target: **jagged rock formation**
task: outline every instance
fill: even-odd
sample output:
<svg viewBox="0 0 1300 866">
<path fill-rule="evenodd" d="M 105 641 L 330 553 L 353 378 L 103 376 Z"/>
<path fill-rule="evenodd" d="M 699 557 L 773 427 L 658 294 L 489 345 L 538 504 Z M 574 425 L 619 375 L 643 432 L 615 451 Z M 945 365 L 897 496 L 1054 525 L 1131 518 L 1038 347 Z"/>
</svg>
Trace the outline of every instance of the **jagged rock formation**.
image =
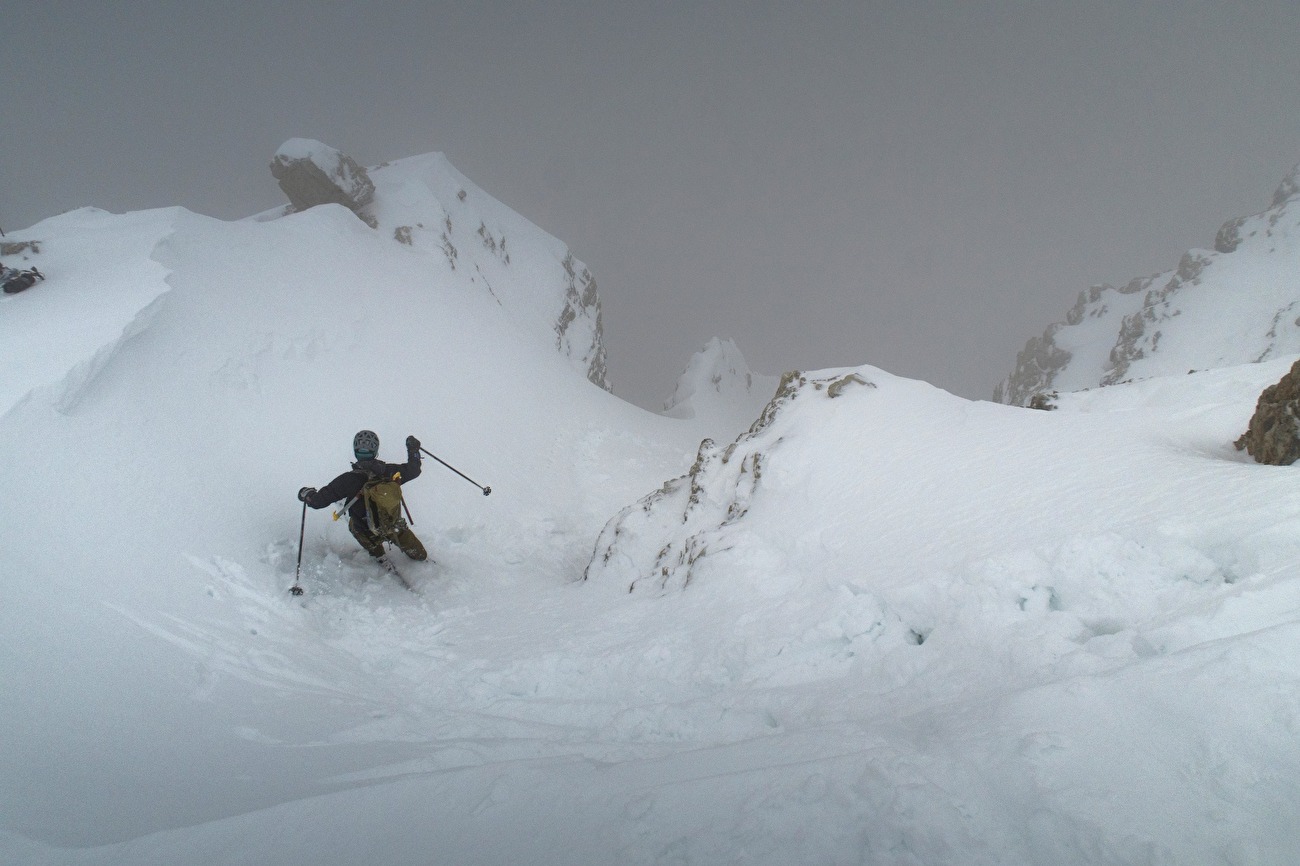
<svg viewBox="0 0 1300 866">
<path fill-rule="evenodd" d="M 1081 293 L 1064 321 L 1050 325 L 1041 337 L 1031 339 L 1017 358 L 1015 369 L 994 391 L 995 401 L 1027 406 L 1035 395 L 1109 385 L 1128 380 L 1259 361 L 1300 351 L 1300 169 L 1298 165 L 1276 190 L 1269 209 L 1257 215 L 1228 220 L 1217 233 L 1213 250 L 1189 250 L 1174 270 L 1134 280 L 1121 289 L 1101 284 Z"/>
<path fill-rule="evenodd" d="M 609 391 L 600 301 L 594 277 L 565 245 L 483 191 L 455 169 L 442 154 L 433 153 L 362 168 L 353 159 L 317 141 L 294 139 L 281 146 L 271 166 L 296 211 L 322 203 L 342 203 L 381 235 L 419 255 L 430 256 L 429 278 L 460 283 L 467 291 L 484 292 L 512 317 L 527 322 L 525 330 L 546 340 L 591 382 Z"/>
<path fill-rule="evenodd" d="M 606 367 L 606 350 L 600 336 L 603 332 L 600 303 L 595 280 L 588 269 L 569 254 L 561 263 L 568 278 L 565 288 L 564 304 L 555 327 L 558 349 L 564 354 L 586 364 L 588 380 L 610 391 Z M 504 238 L 500 249 L 504 252 Z M 497 248 L 489 246 L 495 253 Z M 508 254 L 504 260 L 508 264 Z"/>
<path fill-rule="evenodd" d="M 691 582 L 701 561 L 713 553 L 725 551 L 761 487 L 764 471 L 773 452 L 781 446 L 786 425 L 781 423 L 794 406 L 816 401 L 839 399 L 854 391 L 876 389 L 864 371 L 840 371 L 813 378 L 799 371 L 784 374 L 775 394 L 749 430 L 723 449 L 711 439 L 702 440 L 694 463 L 686 475 L 673 479 L 615 516 L 603 529 L 583 579 L 622 581 L 631 591 L 685 589 Z"/>
<path fill-rule="evenodd" d="M 1297 361 L 1278 383 L 1265 389 L 1261 394 L 1247 430 L 1234 444 L 1238 450 L 1246 450 L 1257 462 L 1272 465 L 1290 465 L 1300 458 L 1300 361 Z"/>
<path fill-rule="evenodd" d="M 377 224 L 369 209 L 375 195 L 375 187 L 366 170 L 345 154 L 317 141 L 299 138 L 286 141 L 276 153 L 271 163 L 271 172 L 296 211 L 301 211 L 323 204 L 339 204 L 345 206 L 374 229 Z"/>
</svg>

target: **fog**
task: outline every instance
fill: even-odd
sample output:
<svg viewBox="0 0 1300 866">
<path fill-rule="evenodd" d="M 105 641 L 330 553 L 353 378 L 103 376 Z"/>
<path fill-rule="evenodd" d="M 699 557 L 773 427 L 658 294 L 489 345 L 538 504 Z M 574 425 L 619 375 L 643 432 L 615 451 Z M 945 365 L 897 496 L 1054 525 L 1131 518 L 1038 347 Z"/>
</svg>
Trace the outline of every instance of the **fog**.
<svg viewBox="0 0 1300 866">
<path fill-rule="evenodd" d="M 1300 157 L 1300 29 L 1292 4 L 1211 2 L 1046 4 L 1004 2 L 655 3 L 631 8 L 596 2 L 475 4 L 159 2 L 108 3 L 52 1 L 6 6 L 0 40 L 7 113 L 0 127 L 0 227 L 9 232 L 71 208 L 92 205 L 117 212 L 173 204 L 229 220 L 284 203 L 267 166 L 278 144 L 291 137 L 319 138 L 367 165 L 435 150 L 501 200 L 568 244 L 596 275 L 602 297 L 610 374 L 617 394 L 656 409 L 691 355 L 712 336 L 732 337 L 758 372 L 867 363 L 986 400 L 1026 340 L 1063 315 L 1081 289 L 1169 269 L 1187 247 L 1209 247 L 1222 221 L 1266 208 L 1274 188 Z"/>
</svg>

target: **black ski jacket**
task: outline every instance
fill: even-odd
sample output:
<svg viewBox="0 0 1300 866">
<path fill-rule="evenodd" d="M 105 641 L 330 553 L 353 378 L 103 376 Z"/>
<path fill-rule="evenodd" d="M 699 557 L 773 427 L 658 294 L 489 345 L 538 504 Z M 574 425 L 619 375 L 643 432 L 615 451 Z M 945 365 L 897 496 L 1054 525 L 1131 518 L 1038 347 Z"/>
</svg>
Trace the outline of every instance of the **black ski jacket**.
<svg viewBox="0 0 1300 866">
<path fill-rule="evenodd" d="M 408 453 L 408 461 L 403 464 L 394 464 L 374 459 L 361 460 L 352 464 L 352 469 L 338 476 L 324 487 L 306 497 L 305 502 L 314 509 L 320 509 L 342 500 L 355 499 L 348 511 L 349 515 L 364 523 L 366 519 L 365 505 L 358 495 L 366 482 L 377 477 L 391 478 L 394 473 L 400 473 L 400 483 L 405 484 L 421 474 L 421 455 L 416 451 Z"/>
</svg>

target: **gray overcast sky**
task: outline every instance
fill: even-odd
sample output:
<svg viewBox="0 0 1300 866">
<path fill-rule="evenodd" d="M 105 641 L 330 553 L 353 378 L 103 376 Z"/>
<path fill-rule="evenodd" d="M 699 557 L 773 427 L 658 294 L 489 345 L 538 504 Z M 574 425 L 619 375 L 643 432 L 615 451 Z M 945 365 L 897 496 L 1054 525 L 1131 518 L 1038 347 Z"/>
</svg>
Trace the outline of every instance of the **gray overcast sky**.
<svg viewBox="0 0 1300 866">
<path fill-rule="evenodd" d="M 757 372 L 868 363 L 986 400 L 1027 339 L 1064 314 L 1080 289 L 1170 269 L 1188 247 L 1208 247 L 1223 220 L 1265 209 L 1278 182 L 1300 158 L 1300 16 L 1293 0 L 1006 2 L 901 0 L 885 2 L 485 2 L 468 3 L 182 0 L 0 0 L 0 55 L 5 115 L 0 124 L 0 225 L 7 231 L 84 204 L 120 211 L 175 204 L 225 219 L 246 216 L 285 201 L 266 166 L 288 137 L 318 138 L 367 164 L 438 150 L 486 190 L 565 242 L 591 267 L 601 289 L 614 390 L 641 405 L 658 407 L 691 354 L 713 335 L 734 337 Z"/>
</svg>

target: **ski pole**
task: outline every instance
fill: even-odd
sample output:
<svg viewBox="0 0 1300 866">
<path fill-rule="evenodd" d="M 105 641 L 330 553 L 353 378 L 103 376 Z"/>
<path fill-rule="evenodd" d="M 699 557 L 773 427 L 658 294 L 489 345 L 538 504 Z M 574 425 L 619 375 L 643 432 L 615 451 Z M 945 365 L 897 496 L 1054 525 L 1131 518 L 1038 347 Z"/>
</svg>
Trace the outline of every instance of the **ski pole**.
<svg viewBox="0 0 1300 866">
<path fill-rule="evenodd" d="M 305 523 L 307 504 L 304 500 L 303 505 L 299 547 L 297 565 L 297 571 L 294 584 L 289 591 L 292 595 L 299 596 L 303 594 L 303 590 L 299 585 L 303 548 L 303 543 L 305 535 Z"/>
<path fill-rule="evenodd" d="M 414 521 L 409 508 L 403 497 L 402 501 L 402 505 L 407 517 L 407 522 L 409 526 L 414 526 Z"/>
<path fill-rule="evenodd" d="M 488 496 L 491 492 L 491 487 L 485 487 L 474 481 L 464 474 L 436 456 L 431 452 L 421 446 L 419 450 L 435 460 L 441 464 L 483 491 L 484 496 Z"/>
</svg>

